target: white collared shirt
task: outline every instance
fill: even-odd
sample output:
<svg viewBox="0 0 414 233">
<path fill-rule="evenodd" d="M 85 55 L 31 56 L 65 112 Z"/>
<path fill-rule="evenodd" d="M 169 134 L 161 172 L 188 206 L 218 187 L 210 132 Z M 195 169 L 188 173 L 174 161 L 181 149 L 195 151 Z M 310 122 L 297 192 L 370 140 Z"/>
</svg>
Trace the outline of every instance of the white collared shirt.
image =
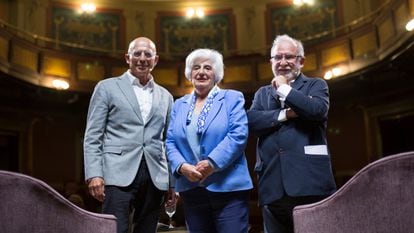
<svg viewBox="0 0 414 233">
<path fill-rule="evenodd" d="M 129 78 L 139 105 L 142 118 L 143 118 L 144 122 L 146 122 L 152 107 L 153 92 L 154 84 L 153 78 L 151 75 L 150 79 L 146 85 L 144 86 L 140 83 L 138 78 L 134 77 L 130 72 L 128 69 L 127 75 L 128 73 L 128 78 Z"/>
<path fill-rule="evenodd" d="M 291 83 L 295 81 L 295 79 L 291 81 L 290 80 L 289 84 L 284 84 L 277 88 L 276 92 L 279 97 L 279 99 L 281 103 L 283 109 L 280 112 L 278 116 L 278 121 L 281 122 L 285 121 L 287 120 L 286 113 L 287 109 L 285 107 L 285 103 L 284 103 L 288 94 L 289 94 L 292 88 L 290 85 L 291 85 Z"/>
</svg>

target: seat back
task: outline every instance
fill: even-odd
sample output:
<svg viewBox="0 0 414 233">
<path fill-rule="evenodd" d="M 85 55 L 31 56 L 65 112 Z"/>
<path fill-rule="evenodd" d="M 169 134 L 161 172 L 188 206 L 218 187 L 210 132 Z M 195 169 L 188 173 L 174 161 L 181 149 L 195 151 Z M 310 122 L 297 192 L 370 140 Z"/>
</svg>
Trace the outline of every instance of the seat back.
<svg viewBox="0 0 414 233">
<path fill-rule="evenodd" d="M 319 202 L 295 207 L 293 214 L 294 219 L 295 233 L 389 233 L 405 233 L 414 231 L 414 152 L 408 152 L 382 158 L 372 163 L 363 168 L 331 196 Z"/>
<path fill-rule="evenodd" d="M 0 170 L 0 232 L 9 233 L 23 233 L 27 232 L 34 233 L 46 233 L 50 232 L 69 233 L 116 233 L 116 219 L 113 215 L 99 214 L 90 212 L 82 209 L 73 204 L 44 182 L 29 176 L 17 173 Z"/>
</svg>

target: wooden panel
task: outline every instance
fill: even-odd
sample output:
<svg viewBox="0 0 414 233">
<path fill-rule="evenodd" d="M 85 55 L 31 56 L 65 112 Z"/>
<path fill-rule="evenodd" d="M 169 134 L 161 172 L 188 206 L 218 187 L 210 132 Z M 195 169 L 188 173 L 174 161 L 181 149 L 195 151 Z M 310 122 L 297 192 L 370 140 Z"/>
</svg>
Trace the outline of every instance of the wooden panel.
<svg viewBox="0 0 414 233">
<path fill-rule="evenodd" d="M 414 0 L 410 0 L 408 1 L 409 3 L 409 11 L 411 16 L 414 16 Z"/>
<path fill-rule="evenodd" d="M 273 77 L 274 76 L 271 69 L 271 65 L 270 62 L 265 62 L 267 63 L 259 63 L 257 67 L 258 69 L 258 73 L 260 81 L 261 80 L 268 80 L 270 81 Z"/>
<path fill-rule="evenodd" d="M 354 56 L 355 57 L 361 57 L 367 54 L 376 50 L 376 43 L 377 45 L 375 34 L 374 32 L 369 32 L 352 40 L 352 48 Z"/>
<path fill-rule="evenodd" d="M 85 62 L 83 63 L 78 63 L 77 68 L 78 79 L 80 80 L 97 81 L 98 81 L 104 78 L 105 73 L 105 69 L 101 64 L 97 64 Z"/>
<path fill-rule="evenodd" d="M 178 83 L 178 73 L 176 69 L 177 68 L 161 68 L 157 67 L 159 68 L 155 68 L 152 72 L 154 78 L 156 82 L 157 83 L 161 85 L 167 85 L 176 86 Z"/>
<path fill-rule="evenodd" d="M 388 18 L 378 26 L 378 31 L 379 35 L 380 45 L 381 47 L 393 37 L 395 36 L 395 33 L 391 17 Z"/>
<path fill-rule="evenodd" d="M 227 66 L 225 70 L 224 71 L 224 75 L 223 82 L 226 83 L 239 82 L 243 82 L 250 81 L 252 77 L 252 67 L 249 65 L 236 65 L 234 66 Z"/>
<path fill-rule="evenodd" d="M 6 60 L 8 59 L 9 45 L 8 40 L 5 39 L 0 37 L 0 58 Z"/>
<path fill-rule="evenodd" d="M 407 2 L 402 2 L 395 11 L 395 14 L 394 14 L 398 32 L 404 32 L 405 30 L 405 26 L 408 21 L 409 17 L 408 13 L 409 13 L 407 4 L 405 3 Z"/>
<path fill-rule="evenodd" d="M 64 59 L 48 56 L 44 56 L 43 61 L 43 68 L 42 73 L 49 75 L 64 77 L 69 77 L 71 76 L 70 61 Z"/>
<path fill-rule="evenodd" d="M 316 53 L 312 53 L 305 55 L 306 58 L 304 63 L 304 67 L 302 69 L 304 72 L 317 70 L 318 66 L 317 65 L 317 58 Z"/>
<path fill-rule="evenodd" d="M 331 48 L 326 49 L 322 51 L 322 66 L 324 66 L 324 67 L 332 65 L 348 60 L 349 56 L 349 50 L 347 45 L 346 44 L 342 44 Z"/>
<path fill-rule="evenodd" d="M 111 70 L 111 74 L 113 77 L 122 75 L 125 71 L 126 73 L 127 67 L 112 67 Z"/>
<path fill-rule="evenodd" d="M 37 53 L 36 53 L 29 49 L 18 45 L 14 45 L 12 48 L 12 57 L 11 59 L 12 63 L 17 64 L 24 67 L 36 72 L 37 70 L 38 64 Z"/>
<path fill-rule="evenodd" d="M 8 1 L 0 1 L 0 18 L 4 20 L 5 20 L 9 19 L 10 15 L 10 8 L 9 6 L 14 2 Z"/>
</svg>

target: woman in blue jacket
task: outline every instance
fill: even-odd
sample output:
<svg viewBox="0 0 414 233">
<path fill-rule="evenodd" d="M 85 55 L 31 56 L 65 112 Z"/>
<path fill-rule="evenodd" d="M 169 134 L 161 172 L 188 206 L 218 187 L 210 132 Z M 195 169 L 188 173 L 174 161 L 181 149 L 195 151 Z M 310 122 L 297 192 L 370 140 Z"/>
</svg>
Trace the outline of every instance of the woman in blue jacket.
<svg viewBox="0 0 414 233">
<path fill-rule="evenodd" d="M 183 203 L 187 227 L 190 233 L 201 232 L 216 233 L 246 233 L 248 229 L 249 209 L 248 210 L 249 190 L 253 188 L 244 152 L 248 136 L 248 125 L 246 113 L 244 107 L 244 98 L 242 93 L 237 91 L 220 89 L 217 85 L 223 78 L 224 72 L 223 56 L 218 52 L 210 49 L 196 49 L 186 57 L 185 77 L 193 84 L 194 92 L 178 99 L 173 106 L 170 123 L 167 134 L 166 148 L 171 170 L 176 179 L 175 191 L 180 193 Z"/>
</svg>

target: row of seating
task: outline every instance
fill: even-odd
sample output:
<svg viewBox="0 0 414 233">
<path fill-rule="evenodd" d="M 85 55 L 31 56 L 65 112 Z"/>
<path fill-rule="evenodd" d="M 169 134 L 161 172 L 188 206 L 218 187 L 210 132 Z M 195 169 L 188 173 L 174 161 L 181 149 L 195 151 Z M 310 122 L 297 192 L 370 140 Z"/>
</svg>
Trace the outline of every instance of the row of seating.
<svg viewBox="0 0 414 233">
<path fill-rule="evenodd" d="M 361 170 L 331 196 L 317 203 L 299 206 L 294 209 L 294 217 L 295 233 L 404 233 L 413 232 L 414 226 L 414 151 L 390 156 L 378 160 L 368 165 Z M 27 232 L 37 233 L 41 232 L 116 233 L 116 218 L 111 215 L 92 213 L 76 206 L 44 182 L 32 177 L 23 174 L 6 171 L 0 171 L 0 232 L 14 233 Z"/>
</svg>

